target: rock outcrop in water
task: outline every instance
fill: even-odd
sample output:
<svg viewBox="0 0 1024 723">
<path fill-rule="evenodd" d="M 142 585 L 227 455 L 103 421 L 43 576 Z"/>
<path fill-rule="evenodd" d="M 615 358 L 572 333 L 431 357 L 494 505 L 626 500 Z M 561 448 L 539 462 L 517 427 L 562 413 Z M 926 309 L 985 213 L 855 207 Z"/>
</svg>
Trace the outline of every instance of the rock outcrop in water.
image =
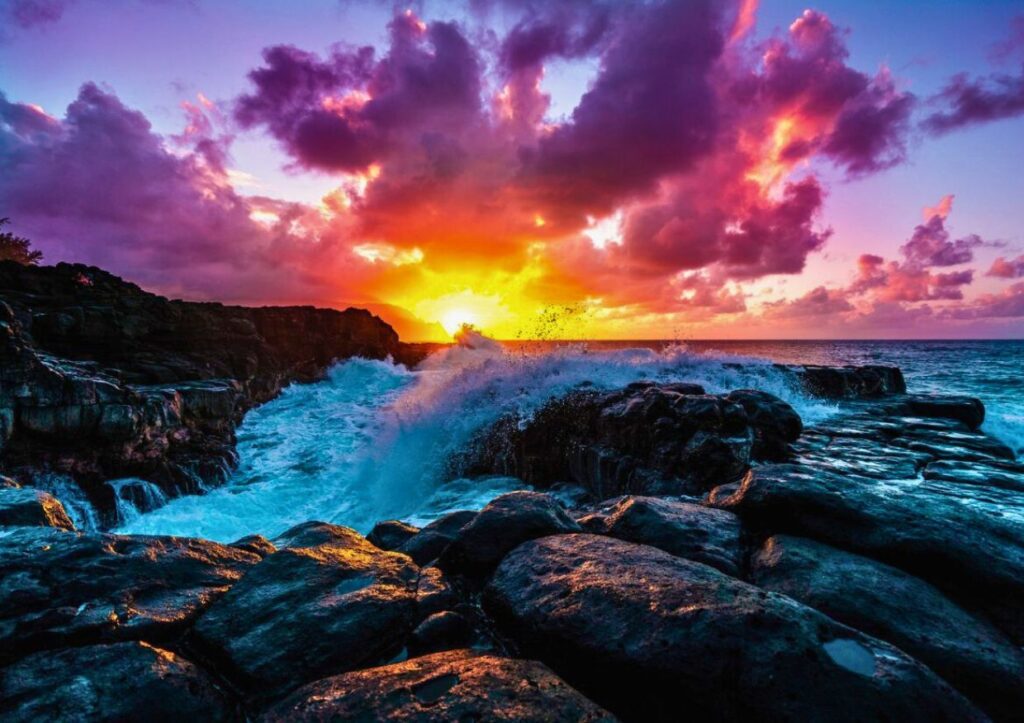
<svg viewBox="0 0 1024 723">
<path fill-rule="evenodd" d="M 83 720 L 563 720 L 1019 721 L 1024 692 L 1024 467 L 1004 444 L 980 431 L 985 407 L 975 399 L 908 394 L 900 371 L 889 367 L 786 367 L 794 384 L 836 403 L 837 414 L 807 427 L 788 403 L 756 389 L 713 395 L 692 384 L 636 384 L 615 392 L 581 388 L 526 419 L 502 419 L 452 466 L 481 473 L 512 472 L 539 489 L 502 495 L 478 511 L 453 511 L 420 529 L 396 520 L 380 522 L 368 536 L 320 521 L 298 525 L 271 541 L 254 534 L 227 545 L 196 539 L 76 531 L 59 498 L 0 476 L 0 717 L 14 721 L 72 717 Z M 290 381 L 312 379 L 337 355 L 404 353 L 391 331 L 367 314 L 299 309 L 259 310 L 168 302 L 90 268 L 19 270 L 0 266 L 0 373 L 0 472 L 27 475 L 42 468 L 74 474 L 85 483 L 141 470 L 164 485 L 177 485 L 189 465 L 225 458 L 240 414 Z M 141 495 L 147 488 L 125 481 L 108 490 Z"/>
<path fill-rule="evenodd" d="M 0 469 L 27 483 L 42 473 L 66 474 L 83 486 L 94 504 L 108 513 L 115 507 L 112 488 L 101 483 L 114 478 L 139 477 L 157 485 L 167 494 L 196 493 L 201 485 L 220 482 L 234 461 L 234 431 L 246 410 L 275 396 L 286 383 L 316 381 L 334 361 L 354 356 L 415 362 L 419 353 L 402 344 L 390 326 L 358 308 L 338 311 L 308 307 L 251 308 L 166 300 L 97 268 L 65 264 L 49 267 L 27 267 L 6 261 L 0 264 Z"/>
</svg>

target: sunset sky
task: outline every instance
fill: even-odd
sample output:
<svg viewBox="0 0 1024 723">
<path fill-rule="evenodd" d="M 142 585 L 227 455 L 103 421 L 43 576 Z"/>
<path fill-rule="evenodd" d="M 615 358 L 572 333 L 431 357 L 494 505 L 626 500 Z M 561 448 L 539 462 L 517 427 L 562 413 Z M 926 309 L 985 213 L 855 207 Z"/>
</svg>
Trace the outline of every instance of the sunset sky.
<svg viewBox="0 0 1024 723">
<path fill-rule="evenodd" d="M 44 252 L 44 260 L 93 263 L 167 296 L 238 303 L 367 306 L 394 324 L 403 338 L 440 340 L 464 321 L 500 338 L 899 338 L 1024 336 L 1024 11 L 1021 0 L 877 2 L 822 0 L 811 7 L 787 0 L 605 2 L 505 0 L 395 4 L 344 0 L 0 0 L 0 215 Z"/>
</svg>

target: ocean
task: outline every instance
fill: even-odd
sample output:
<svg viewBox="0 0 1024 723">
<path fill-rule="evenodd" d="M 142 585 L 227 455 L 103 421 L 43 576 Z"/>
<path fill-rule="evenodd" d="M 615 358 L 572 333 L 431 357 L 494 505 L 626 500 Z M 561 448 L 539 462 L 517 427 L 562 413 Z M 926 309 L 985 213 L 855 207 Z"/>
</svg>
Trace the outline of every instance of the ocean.
<svg viewBox="0 0 1024 723">
<path fill-rule="evenodd" d="M 451 510 L 478 508 L 497 495 L 524 486 L 518 480 L 498 476 L 482 480 L 448 479 L 447 461 L 481 430 L 509 411 L 525 415 L 580 384 L 611 389 L 639 380 L 697 382 L 713 393 L 755 387 L 775 394 L 792 404 L 807 425 L 822 421 L 839 412 L 835 404 L 808 396 L 772 363 L 899 365 L 907 380 L 909 391 L 972 395 L 984 401 L 988 415 L 983 428 L 1022 454 L 1024 442 L 1024 341 L 787 341 L 589 342 L 585 343 L 519 342 L 502 344 L 475 334 L 465 345 L 440 349 L 414 371 L 387 362 L 353 359 L 335 365 L 321 383 L 289 386 L 278 398 L 250 412 L 237 432 L 240 463 L 226 484 L 201 495 L 178 498 L 144 515 L 122 504 L 120 533 L 196 536 L 227 542 L 255 532 L 272 538 L 297 523 L 315 519 L 346 525 L 365 534 L 377 520 L 396 518 L 422 525 Z"/>
</svg>

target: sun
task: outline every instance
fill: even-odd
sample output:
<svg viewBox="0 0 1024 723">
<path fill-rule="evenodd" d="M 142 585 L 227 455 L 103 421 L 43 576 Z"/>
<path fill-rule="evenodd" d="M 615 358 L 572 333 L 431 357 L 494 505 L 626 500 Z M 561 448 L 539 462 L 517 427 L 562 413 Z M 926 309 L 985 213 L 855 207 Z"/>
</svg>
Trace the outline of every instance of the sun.
<svg viewBox="0 0 1024 723">
<path fill-rule="evenodd" d="M 443 313 L 440 319 L 441 325 L 449 335 L 453 335 L 465 325 L 475 325 L 479 324 L 479 318 L 475 313 L 461 308 L 453 308 Z"/>
</svg>

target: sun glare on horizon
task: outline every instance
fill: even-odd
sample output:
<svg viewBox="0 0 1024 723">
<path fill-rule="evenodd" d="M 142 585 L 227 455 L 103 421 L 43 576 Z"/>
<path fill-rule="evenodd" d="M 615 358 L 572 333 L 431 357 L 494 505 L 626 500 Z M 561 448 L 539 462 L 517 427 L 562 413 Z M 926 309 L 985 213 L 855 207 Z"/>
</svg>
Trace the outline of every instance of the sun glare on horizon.
<svg viewBox="0 0 1024 723">
<path fill-rule="evenodd" d="M 459 308 L 455 308 L 448 311 L 443 314 L 440 319 L 440 324 L 449 335 L 453 336 L 464 326 L 477 326 L 479 323 L 479 317 L 471 311 Z"/>
</svg>

